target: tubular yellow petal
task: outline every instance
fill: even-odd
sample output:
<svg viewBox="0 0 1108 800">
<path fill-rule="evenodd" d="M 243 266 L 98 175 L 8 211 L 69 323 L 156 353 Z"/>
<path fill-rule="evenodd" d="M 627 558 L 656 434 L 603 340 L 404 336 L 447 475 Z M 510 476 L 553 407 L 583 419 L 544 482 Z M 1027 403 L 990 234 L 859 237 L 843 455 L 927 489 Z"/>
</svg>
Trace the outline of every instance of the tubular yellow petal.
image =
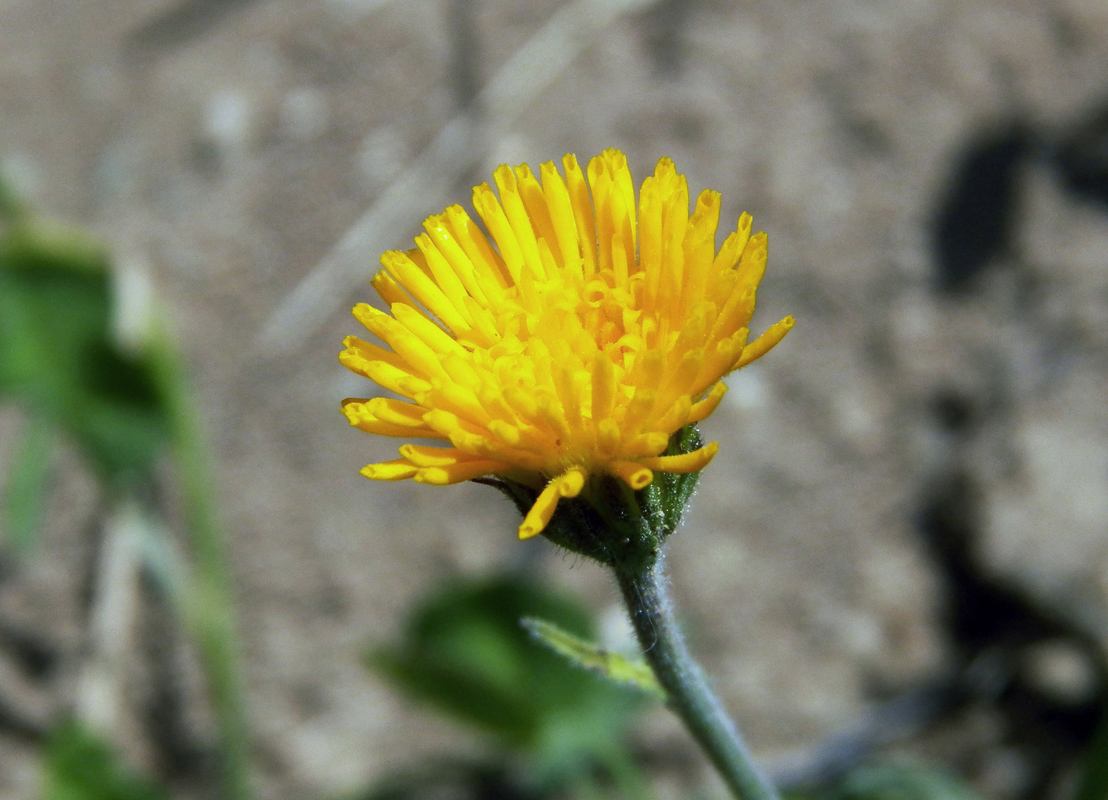
<svg viewBox="0 0 1108 800">
<path fill-rule="evenodd" d="M 525 540 L 540 534 L 550 522 L 561 496 L 558 482 L 554 480 L 549 482 L 537 498 L 518 529 L 518 539 Z"/>
<path fill-rule="evenodd" d="M 425 425 L 417 426 L 406 424 L 398 424 L 380 419 L 370 410 L 370 404 L 358 401 L 345 401 L 342 410 L 351 425 L 365 432 L 380 435 L 399 438 L 418 438 L 445 439 L 446 437 Z"/>
<path fill-rule="evenodd" d="M 686 321 L 672 349 L 675 354 L 687 352 L 702 347 L 709 332 L 708 318 L 715 313 L 714 304 L 704 301 L 689 306 L 686 316 Z M 676 378 L 683 382 L 684 377 Z"/>
<path fill-rule="evenodd" d="M 708 465 L 719 450 L 719 444 L 714 442 L 688 454 L 655 457 L 640 459 L 638 463 L 651 469 L 659 471 L 677 473 L 687 473 L 698 472 Z"/>
<path fill-rule="evenodd" d="M 657 393 L 652 389 L 640 385 L 635 388 L 633 397 L 627 405 L 625 414 L 621 423 L 623 429 L 629 432 L 637 431 L 654 408 Z"/>
<path fill-rule="evenodd" d="M 372 414 L 368 411 L 367 402 L 354 399 L 344 400 L 341 408 L 342 412 L 352 426 L 357 426 L 361 421 L 369 419 L 375 419 Z M 406 431 L 404 435 L 411 435 Z"/>
<path fill-rule="evenodd" d="M 581 424 L 581 415 L 582 411 L 581 394 L 578 389 L 578 375 L 581 371 L 573 369 L 572 365 L 563 361 L 555 371 L 553 376 L 558 397 L 561 403 L 568 425 L 575 428 Z"/>
<path fill-rule="evenodd" d="M 489 430 L 501 441 L 508 446 L 525 450 L 535 454 L 549 453 L 553 446 L 553 437 L 543 434 L 533 427 L 515 425 L 499 420 L 492 420 L 488 426 Z"/>
<path fill-rule="evenodd" d="M 668 409 L 669 405 L 679 396 L 693 391 L 695 378 L 700 372 L 704 362 L 704 353 L 700 348 L 686 352 L 682 357 L 676 369 L 666 380 L 663 390 L 659 393 L 658 402 L 660 408 Z"/>
<path fill-rule="evenodd" d="M 484 384 L 481 373 L 476 367 L 466 353 L 461 354 L 455 353 L 449 353 L 444 356 L 442 360 L 443 367 L 453 382 L 476 394 L 482 391 Z"/>
<path fill-rule="evenodd" d="M 751 287 L 744 288 L 736 287 L 726 301 L 717 318 L 709 335 L 709 340 L 717 340 L 747 326 L 753 313 L 755 301 L 755 290 Z"/>
<path fill-rule="evenodd" d="M 500 385 L 495 382 L 490 372 L 482 368 L 478 373 L 481 380 L 481 384 L 476 393 L 481 403 L 492 417 L 508 421 L 514 424 L 516 420 L 515 414 L 505 399 Z"/>
<path fill-rule="evenodd" d="M 459 452 L 476 459 L 492 460 L 512 464 L 518 468 L 533 472 L 541 472 L 545 466 L 543 458 L 535 453 L 523 449 L 505 445 L 495 438 L 487 435 L 473 434 L 459 430 L 450 435 L 449 440 Z"/>
<path fill-rule="evenodd" d="M 603 353 L 598 353 L 593 359 L 591 375 L 592 392 L 591 415 L 594 421 L 606 419 L 611 415 L 614 404 L 616 387 L 613 365 L 609 357 Z"/>
<path fill-rule="evenodd" d="M 468 293 L 457 272 L 435 245 L 430 236 L 426 234 L 421 234 L 414 239 L 428 266 L 433 279 L 457 313 L 467 322 L 465 328 L 469 326 L 464 300 Z"/>
<path fill-rule="evenodd" d="M 387 329 L 387 321 L 384 319 L 387 315 L 367 303 L 357 303 L 352 309 L 352 315 L 365 327 L 380 339 L 384 340 Z"/>
<path fill-rule="evenodd" d="M 482 284 L 482 289 L 491 302 L 499 299 L 503 296 L 501 290 L 509 285 L 507 269 L 502 259 L 493 249 L 478 227 L 460 205 L 452 205 L 445 210 L 444 220 L 454 238 L 473 264 L 477 281 L 484 280 L 489 285 Z"/>
<path fill-rule="evenodd" d="M 424 414 L 424 420 L 428 427 L 448 438 L 459 432 L 480 435 L 480 428 L 459 418 L 456 414 L 440 408 L 435 408 Z"/>
<path fill-rule="evenodd" d="M 386 481 L 396 481 L 409 479 L 415 476 L 418 470 L 415 466 L 403 459 L 367 465 L 359 472 L 365 477 L 373 480 Z"/>
<path fill-rule="evenodd" d="M 618 235 L 613 240 L 611 250 L 611 262 L 616 283 L 625 285 L 628 283 L 630 266 L 629 263 L 629 254 L 634 252 L 627 250 L 626 243 L 620 240 L 622 236 Z M 621 316 L 626 309 L 620 307 L 619 310 Z"/>
<path fill-rule="evenodd" d="M 716 257 L 714 261 L 714 267 L 717 272 L 734 269 L 750 238 L 752 225 L 752 216 L 744 212 L 738 220 L 737 229 L 728 236 Z"/>
<path fill-rule="evenodd" d="M 511 446 L 518 446 L 522 440 L 520 429 L 516 426 L 499 419 L 493 419 L 488 426 L 489 430 L 503 442 Z"/>
<path fill-rule="evenodd" d="M 712 388 L 708 395 L 702 400 L 692 405 L 687 419 L 688 423 L 698 423 L 713 413 L 721 401 L 727 390 L 726 385 L 721 382 L 717 382 Z"/>
<path fill-rule="evenodd" d="M 371 361 L 378 360 L 367 356 L 361 348 L 352 347 L 340 352 L 338 361 L 349 370 L 372 380 L 369 373 Z M 397 371 L 406 373 L 408 366 L 403 360 L 390 351 L 381 350 L 381 354 L 385 355 L 387 360 L 383 362 Z"/>
<path fill-rule="evenodd" d="M 473 391 L 456 383 L 448 382 L 431 390 L 429 394 L 429 400 L 431 405 L 451 411 L 461 417 L 479 425 L 486 425 L 492 420 L 489 414 Z"/>
<path fill-rule="evenodd" d="M 605 155 L 609 160 L 611 173 L 613 177 L 615 191 L 627 216 L 627 227 L 630 238 L 627 249 L 628 252 L 635 252 L 637 235 L 635 194 L 633 181 L 626 157 L 623 153 L 615 149 L 605 150 Z"/>
<path fill-rule="evenodd" d="M 466 353 L 465 349 L 455 339 L 445 332 L 436 324 L 410 306 L 396 303 L 391 309 L 394 317 L 399 322 L 436 354 L 451 353 Z"/>
<path fill-rule="evenodd" d="M 424 429 L 426 425 L 422 419 L 427 410 L 416 405 L 389 398 L 373 398 L 365 404 L 366 411 L 375 418 L 387 423 L 403 427 Z"/>
<path fill-rule="evenodd" d="M 495 473 L 504 471 L 509 466 L 502 462 L 487 460 L 471 460 L 443 466 L 419 468 L 413 478 L 416 482 L 439 486 L 451 485 Z"/>
<path fill-rule="evenodd" d="M 653 481 L 653 471 L 641 462 L 616 461 L 608 465 L 611 473 L 622 480 L 635 491 L 644 488 Z"/>
<path fill-rule="evenodd" d="M 482 306 L 472 297 L 467 297 L 466 301 L 471 317 L 474 321 L 474 330 L 470 332 L 468 339 L 469 343 L 481 347 L 491 347 L 501 340 L 501 333 L 497 328 L 496 321 L 487 307 Z M 462 337 L 464 342 L 467 337 Z"/>
<path fill-rule="evenodd" d="M 515 386 L 507 386 L 504 390 L 505 399 L 522 419 L 532 422 L 536 420 L 540 414 L 539 407 L 534 397 L 530 394 Z"/>
<path fill-rule="evenodd" d="M 711 385 L 721 377 L 731 371 L 731 367 L 739 357 L 746 342 L 746 329 L 742 329 L 737 334 L 717 343 L 714 347 L 709 348 L 704 362 L 696 378 L 689 387 L 693 396 L 698 396 L 706 387 Z"/>
<path fill-rule="evenodd" d="M 578 468 L 572 468 L 556 479 L 559 496 L 566 498 L 571 498 L 579 495 L 584 485 L 587 474 L 585 470 Z"/>
<path fill-rule="evenodd" d="M 744 250 L 737 269 L 740 276 L 740 285 L 745 288 L 755 288 L 760 284 L 766 267 L 768 251 L 768 238 L 764 232 L 759 232 L 751 237 Z"/>
<path fill-rule="evenodd" d="M 596 257 L 597 240 L 594 213 L 585 179 L 575 156 L 568 153 L 563 160 L 567 185 L 573 209 L 583 261 L 584 278 L 588 281 L 596 271 L 597 266 Z"/>
<path fill-rule="evenodd" d="M 503 208 L 487 183 L 474 188 L 473 199 L 474 208 L 484 223 L 496 245 L 512 283 L 518 284 L 525 265 L 524 256 L 516 235 Z"/>
<path fill-rule="evenodd" d="M 547 424 L 561 442 L 567 441 L 571 435 L 571 431 L 566 420 L 562 406 L 555 396 L 543 393 L 536 396 L 540 419 Z"/>
<path fill-rule="evenodd" d="M 597 268 L 599 272 L 611 269 L 611 250 L 610 245 L 613 241 L 616 229 L 615 216 L 611 195 L 611 179 L 603 156 L 597 156 L 589 160 L 586 170 L 587 177 L 592 193 L 598 243 L 603 243 L 609 246 L 597 246 Z"/>
<path fill-rule="evenodd" d="M 508 165 L 502 165 L 494 171 L 494 179 L 498 189 L 502 207 L 513 232 L 525 265 L 530 271 L 533 277 L 545 278 L 539 256 L 535 231 L 531 220 L 523 203 L 514 171 Z"/>
<path fill-rule="evenodd" d="M 408 254 L 391 251 L 382 255 L 381 262 L 398 283 L 403 287 L 419 302 L 453 331 L 461 331 L 468 330 L 469 326 L 445 294 L 423 270 L 419 268 Z"/>
<path fill-rule="evenodd" d="M 536 237 L 539 243 L 545 241 L 550 249 L 558 248 L 558 241 L 547 200 L 543 188 L 525 163 L 514 169 L 519 194 Z"/>
<path fill-rule="evenodd" d="M 365 304 L 360 304 L 355 309 L 355 314 L 363 325 L 390 346 L 397 355 L 419 374 L 428 377 L 440 377 L 444 374 L 434 351 L 424 342 L 396 318 Z M 409 306 L 398 304 L 393 308 L 394 314 L 399 311 L 406 320 L 420 320 L 434 327 L 432 323 Z"/>
<path fill-rule="evenodd" d="M 443 435 L 429 428 L 417 429 L 405 426 L 400 426 L 385 422 L 370 416 L 365 416 L 350 424 L 363 432 L 395 438 L 447 439 Z"/>
<path fill-rule="evenodd" d="M 380 361 L 369 361 L 359 365 L 359 372 L 388 390 L 412 398 L 417 394 L 427 391 L 432 387 L 430 383 L 388 363 Z"/>
<path fill-rule="evenodd" d="M 688 423 L 692 407 L 691 398 L 687 395 L 682 395 L 675 401 L 666 412 L 651 424 L 654 429 L 668 434 L 674 432 Z"/>
<path fill-rule="evenodd" d="M 431 447 L 409 444 L 399 447 L 399 454 L 410 463 L 421 468 L 451 466 L 458 463 L 474 461 L 475 459 L 453 448 Z"/>
<path fill-rule="evenodd" d="M 388 307 L 398 303 L 414 306 L 414 301 L 392 277 L 386 272 L 382 271 L 377 273 L 371 281 L 372 286 Z"/>
<path fill-rule="evenodd" d="M 686 307 L 691 307 L 703 298 L 707 288 L 715 253 L 714 244 L 720 214 L 721 194 L 706 189 L 698 197 L 695 211 L 690 219 L 684 245 L 684 258 L 686 265 L 686 284 L 684 288 L 684 300 Z"/>
<path fill-rule="evenodd" d="M 664 311 L 665 317 L 671 321 L 679 320 L 679 313 L 682 307 L 682 291 L 684 284 L 684 251 L 683 244 L 689 217 L 687 185 L 681 175 L 670 181 L 671 188 L 663 202 L 662 219 L 662 256 L 664 268 L 661 278 L 660 296 L 665 300 Z"/>
<path fill-rule="evenodd" d="M 482 308 L 490 301 L 477 279 L 477 270 L 473 262 L 451 230 L 445 215 L 429 217 L 424 223 L 424 228 L 429 238 L 461 282 L 469 299 L 476 299 Z"/>
<path fill-rule="evenodd" d="M 619 452 L 621 441 L 621 431 L 619 425 L 613 420 L 609 418 L 598 421 L 596 425 L 597 452 L 602 457 L 613 457 Z"/>
<path fill-rule="evenodd" d="M 628 442 L 623 451 L 624 455 L 636 457 L 649 457 L 656 456 L 663 452 L 668 446 L 670 435 L 660 431 L 656 431 L 637 435 Z"/>
<path fill-rule="evenodd" d="M 648 389 L 657 390 L 662 379 L 666 365 L 665 354 L 660 350 L 647 350 L 637 362 L 638 374 L 635 381 L 636 385 Z"/>
<path fill-rule="evenodd" d="M 390 344 L 396 353 L 402 357 L 412 368 L 414 373 L 425 376 L 432 381 L 448 378 L 442 366 L 439 355 L 420 338 L 405 328 L 397 325 L 397 329 L 390 332 Z"/>
<path fill-rule="evenodd" d="M 779 343 L 792 328 L 796 322 L 792 316 L 788 316 L 772 326 L 757 339 L 744 348 L 740 357 L 733 369 L 739 369 L 763 356 Z"/>
<path fill-rule="evenodd" d="M 349 350 L 353 350 L 363 357 L 368 360 L 379 360 L 387 362 L 399 367 L 404 365 L 403 360 L 390 350 L 385 349 L 354 336 L 348 336 L 343 341 L 344 346 Z"/>
<path fill-rule="evenodd" d="M 583 277 L 581 270 L 581 254 L 573 208 L 568 189 L 553 162 L 546 162 L 541 166 L 542 186 L 547 202 L 552 225 L 563 263 L 567 270 L 572 270 Z"/>
<path fill-rule="evenodd" d="M 653 311 L 656 303 L 662 265 L 662 255 L 661 238 L 662 232 L 661 203 L 658 180 L 652 177 L 645 180 L 640 193 L 639 228 L 640 266 L 644 273 L 645 289 L 644 306 Z"/>
</svg>

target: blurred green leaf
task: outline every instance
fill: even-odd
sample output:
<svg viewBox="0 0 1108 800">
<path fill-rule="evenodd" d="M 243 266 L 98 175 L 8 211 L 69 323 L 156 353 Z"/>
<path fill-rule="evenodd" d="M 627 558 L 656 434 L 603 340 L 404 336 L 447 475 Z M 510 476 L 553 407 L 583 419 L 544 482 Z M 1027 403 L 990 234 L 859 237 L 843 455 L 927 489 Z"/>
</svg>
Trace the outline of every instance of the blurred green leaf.
<svg viewBox="0 0 1108 800">
<path fill-rule="evenodd" d="M 4 521 L 8 540 L 17 552 L 24 553 L 30 550 L 40 530 L 47 479 L 49 475 L 55 426 L 40 417 L 33 416 L 28 419 L 19 447 L 14 456 L 4 503 L 5 516 Z"/>
<path fill-rule="evenodd" d="M 574 636 L 548 621 L 535 618 L 526 618 L 521 621 L 525 629 L 547 646 L 581 668 L 598 673 L 618 684 L 635 688 L 665 702 L 667 698 L 665 691 L 658 682 L 651 668 L 642 659 L 629 659 Z"/>
<path fill-rule="evenodd" d="M 0 174 L 0 221 L 8 221 L 16 219 L 23 211 L 22 203 L 15 193 L 12 189 L 8 180 L 3 174 Z"/>
<path fill-rule="evenodd" d="M 111 285 L 107 258 L 102 249 L 83 232 L 40 222 L 19 221 L 0 237 L 0 394 L 21 402 L 31 415 L 50 420 L 71 435 L 102 474 L 113 481 L 148 474 L 167 436 L 169 428 L 162 399 L 148 358 L 123 351 L 112 337 Z"/>
<path fill-rule="evenodd" d="M 93 238 L 80 230 L 44 222 L 0 198 L 0 217 L 8 213 L 7 227 L 0 227 L 0 400 L 9 399 L 22 404 L 33 426 L 52 426 L 76 443 L 104 481 L 129 491 L 150 481 L 163 448 L 175 447 L 196 575 L 185 609 L 190 630 L 199 645 L 219 723 L 225 797 L 229 800 L 251 796 L 246 764 L 249 745 L 222 534 L 216 515 L 202 427 L 177 351 L 163 326 L 151 325 L 140 347 L 124 348 L 115 337 L 112 278 L 107 254 Z M 22 506 L 9 510 L 16 517 L 11 529 L 27 537 L 42 501 L 31 489 L 41 488 L 41 465 L 29 457 L 20 460 L 10 482 Z"/>
<path fill-rule="evenodd" d="M 592 636 L 589 616 L 574 602 L 532 581 L 512 576 L 496 576 L 489 579 L 453 582 L 436 590 L 413 610 L 400 643 L 372 651 L 367 658 L 374 669 L 411 697 L 430 704 L 458 720 L 478 728 L 529 757 L 535 778 L 541 782 L 557 782 L 620 749 L 642 699 L 607 683 L 598 676 L 577 668 L 533 639 L 520 624 L 524 617 L 542 617 L 582 638 Z"/>
<path fill-rule="evenodd" d="M 879 765 L 859 768 L 852 771 L 838 783 L 834 790 L 824 796 L 826 800 L 979 800 L 979 796 L 961 781 L 947 772 L 931 766 L 907 765 Z"/>
<path fill-rule="evenodd" d="M 164 800 L 166 793 L 153 784 L 130 773 L 119 761 L 108 745 L 101 739 L 76 723 L 70 722 L 56 730 L 45 747 L 43 778 L 43 800 Z"/>
</svg>

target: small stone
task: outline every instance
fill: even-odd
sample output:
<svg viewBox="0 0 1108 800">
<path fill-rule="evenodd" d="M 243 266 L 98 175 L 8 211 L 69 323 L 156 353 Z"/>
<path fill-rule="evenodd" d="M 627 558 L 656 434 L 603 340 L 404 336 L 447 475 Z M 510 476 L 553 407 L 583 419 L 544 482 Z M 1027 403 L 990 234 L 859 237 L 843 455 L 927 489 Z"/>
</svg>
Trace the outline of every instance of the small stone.
<svg viewBox="0 0 1108 800">
<path fill-rule="evenodd" d="M 1061 639 L 1043 642 L 1030 648 L 1025 657 L 1023 667 L 1026 677 L 1041 691 L 1063 703 L 1076 705 L 1091 699 L 1097 690 L 1097 680 L 1096 671 L 1088 656 L 1070 642 Z"/>
<path fill-rule="evenodd" d="M 328 130 L 330 119 L 330 110 L 325 93 L 313 87 L 300 87 L 287 92 L 282 101 L 279 114 L 280 128 L 289 138 L 300 141 L 309 141 L 320 137 Z"/>
</svg>

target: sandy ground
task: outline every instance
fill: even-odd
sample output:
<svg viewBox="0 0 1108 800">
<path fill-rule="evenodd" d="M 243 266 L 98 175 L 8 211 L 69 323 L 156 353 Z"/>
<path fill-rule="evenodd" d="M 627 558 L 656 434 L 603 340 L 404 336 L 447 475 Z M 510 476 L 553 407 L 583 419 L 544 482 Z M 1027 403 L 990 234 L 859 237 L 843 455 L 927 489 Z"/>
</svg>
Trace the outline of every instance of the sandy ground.
<svg viewBox="0 0 1108 800">
<path fill-rule="evenodd" d="M 755 325 L 795 314 L 798 327 L 770 357 L 734 377 L 725 405 L 703 427 L 723 445 L 669 554 L 675 590 L 694 631 L 694 645 L 760 755 L 774 759 L 810 745 L 872 705 L 874 685 L 908 685 L 947 657 L 936 629 L 937 588 L 912 523 L 931 476 L 954 461 L 973 475 L 982 495 L 987 564 L 1047 597 L 1077 603 L 1101 626 L 1108 596 L 1108 215 L 1068 193 L 1040 158 L 1023 162 L 1010 245 L 965 293 L 938 294 L 931 227 L 960 155 L 981 136 L 1017 121 L 1049 143 L 1108 97 L 1108 5 L 1099 0 L 694 1 L 656 3 L 605 16 L 584 2 L 302 0 L 173 3 L 162 0 L 0 0 L 0 165 L 39 210 L 95 229 L 128 267 L 149 273 L 192 369 L 213 441 L 243 638 L 259 788 L 266 799 L 319 796 L 352 788 L 389 768 L 462 743 L 456 730 L 396 697 L 358 663 L 365 643 L 394 636 L 405 608 L 432 579 L 500 566 L 545 543 L 516 543 L 512 510 L 482 486 L 370 485 L 356 470 L 392 450 L 345 426 L 337 401 L 368 389 L 335 362 L 342 337 L 358 329 L 347 309 L 367 295 L 380 250 L 407 246 L 424 216 L 467 197 L 497 163 L 538 162 L 620 146 L 641 180 L 661 155 L 672 156 L 692 187 L 722 190 L 725 221 L 749 210 L 773 244 Z M 43 629 L 78 661 L 83 639 L 79 608 L 80 528 L 95 511 L 94 490 L 76 467 L 65 467 L 43 554 L 0 584 L 0 614 Z M 599 569 L 548 553 L 544 569 L 605 614 L 616 594 Z M 34 797 L 32 750 L 0 735 L 0 796 Z M 956 446 L 933 411 L 944 396 L 976 409 L 974 436 Z M 680 730 L 659 712 L 641 734 L 652 747 L 688 749 Z M 327 261 L 346 233 L 372 208 L 388 226 Z M 27 685 L 12 692 L 45 714 L 65 689 Z M 686 765 L 657 777 L 675 796 L 706 777 Z M 468 108 L 480 127 L 444 144 L 439 131 Z M 532 74 L 508 61 L 539 33 L 555 44 L 531 53 Z M 522 86 L 473 99 L 480 87 L 516 74 Z M 0 440 L 9 443 L 18 420 L 0 415 Z"/>
</svg>

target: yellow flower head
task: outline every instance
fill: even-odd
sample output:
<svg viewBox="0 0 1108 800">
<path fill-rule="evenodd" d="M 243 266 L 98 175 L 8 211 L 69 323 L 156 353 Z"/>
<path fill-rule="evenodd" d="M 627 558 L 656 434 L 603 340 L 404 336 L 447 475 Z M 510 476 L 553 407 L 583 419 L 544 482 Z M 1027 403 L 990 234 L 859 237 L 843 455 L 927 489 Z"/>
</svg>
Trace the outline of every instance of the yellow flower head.
<svg viewBox="0 0 1108 800">
<path fill-rule="evenodd" d="M 637 491 L 651 483 L 654 471 L 696 472 L 708 464 L 719 448 L 715 442 L 685 455 L 663 455 L 673 433 L 710 415 L 727 389 L 719 379 L 762 356 L 782 339 L 794 323 L 788 316 L 748 344 L 749 325 L 766 262 L 767 236 L 751 232 L 751 217 L 744 213 L 717 253 L 715 241 L 720 209 L 720 193 L 702 191 L 690 217 L 687 181 L 668 158 L 661 159 L 636 196 L 625 155 L 611 149 L 589 161 L 586 178 L 573 154 L 563 158 L 564 178 L 551 161 L 540 166 L 541 182 L 526 165 L 494 171 L 499 200 L 487 183 L 474 188 L 473 205 L 489 236 L 457 204 L 426 220 L 414 251 L 385 253 L 373 285 L 390 312 L 360 302 L 352 313 L 385 347 L 352 336 L 345 339 L 340 363 L 403 398 L 346 399 L 343 410 L 352 425 L 372 434 L 442 441 L 441 447 L 404 443 L 399 459 L 364 467 L 367 478 L 446 485 L 486 476 L 505 478 L 541 490 L 519 529 L 520 539 L 543 532 L 560 499 L 579 495 L 589 476 L 611 474 Z"/>
</svg>

